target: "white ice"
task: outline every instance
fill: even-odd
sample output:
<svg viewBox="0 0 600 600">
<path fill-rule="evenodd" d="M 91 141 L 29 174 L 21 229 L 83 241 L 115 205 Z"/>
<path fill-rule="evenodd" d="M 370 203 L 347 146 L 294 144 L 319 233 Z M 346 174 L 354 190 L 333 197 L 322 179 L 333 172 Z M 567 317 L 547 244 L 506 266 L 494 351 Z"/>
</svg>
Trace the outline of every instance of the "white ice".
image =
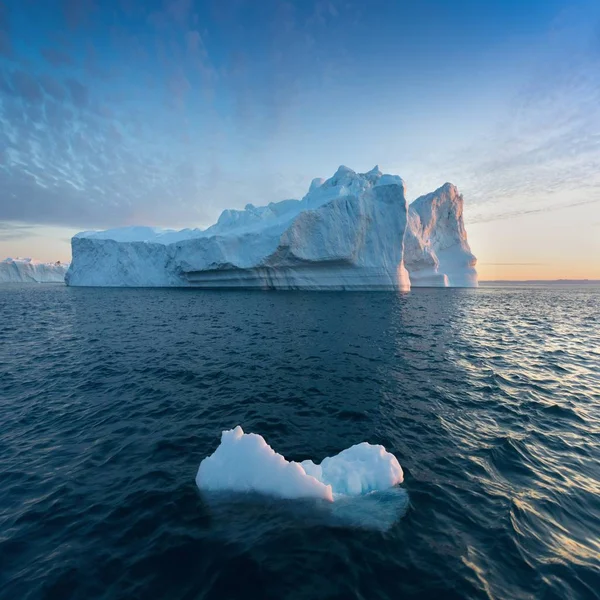
<svg viewBox="0 0 600 600">
<path fill-rule="evenodd" d="M 46 263 L 35 260 L 31 258 L 6 258 L 0 262 L 0 283 L 64 283 L 65 275 L 69 266 L 68 264 L 60 263 Z"/>
<path fill-rule="evenodd" d="M 201 490 L 214 491 L 253 492 L 287 499 L 304 498 L 319 498 L 330 502 L 341 501 L 350 496 L 358 496 L 389 489 L 403 481 L 403 471 L 395 456 L 388 452 L 380 445 L 372 445 L 365 442 L 351 447 L 332 457 L 325 458 L 320 465 L 308 460 L 301 463 L 286 460 L 284 456 L 275 452 L 259 434 L 245 434 L 241 427 L 222 432 L 221 443 L 215 452 L 200 463 L 196 478 L 196 484 Z"/>
<path fill-rule="evenodd" d="M 319 178 L 313 180 L 306 195 L 301 200 L 289 199 L 261 206 L 248 203 L 243 210 L 225 209 L 214 225 L 205 229 L 168 230 L 149 227 L 130 227 L 97 232 L 81 232 L 72 239 L 72 263 L 66 277 L 67 284 L 78 286 L 164 286 L 218 288 L 340 290 L 409 290 L 411 286 L 477 286 L 476 261 L 468 245 L 462 216 L 463 199 L 454 186 L 447 184 L 407 206 L 405 182 L 397 175 L 384 174 L 376 167 L 364 174 L 341 165 L 327 181 Z"/>
<path fill-rule="evenodd" d="M 447 183 L 435 191 L 418 198 L 409 205 L 407 227 L 404 239 L 404 262 L 410 274 L 412 287 L 476 287 L 478 283 L 475 267 L 476 259 L 471 252 L 463 219 L 464 198 L 453 184 Z"/>
</svg>

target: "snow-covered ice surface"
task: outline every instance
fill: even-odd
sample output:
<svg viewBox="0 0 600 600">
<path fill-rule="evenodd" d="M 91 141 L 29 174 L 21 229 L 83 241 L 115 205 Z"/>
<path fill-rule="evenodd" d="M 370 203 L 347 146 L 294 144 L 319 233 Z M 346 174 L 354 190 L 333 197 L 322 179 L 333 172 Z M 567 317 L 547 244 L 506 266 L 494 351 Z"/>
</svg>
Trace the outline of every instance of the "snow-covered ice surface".
<svg viewBox="0 0 600 600">
<path fill-rule="evenodd" d="M 353 446 L 332 457 L 325 458 L 320 465 L 308 460 L 301 462 L 288 461 L 269 446 L 262 436 L 253 433 L 247 434 L 239 427 L 222 432 L 221 442 L 216 451 L 201 462 L 195 481 L 200 489 L 211 491 L 255 492 L 288 499 L 301 498 L 318 498 L 332 502 L 340 496 L 357 496 L 390 488 L 403 481 L 403 471 L 395 456 L 387 452 L 383 446 L 369 444 L 365 442 Z"/>
<path fill-rule="evenodd" d="M 196 478 L 196 483 L 200 489 L 211 491 L 255 492 L 285 498 L 320 498 L 333 501 L 332 487 L 309 475 L 299 463 L 287 461 L 283 456 L 275 452 L 266 442 L 262 436 L 255 434 L 245 434 L 239 425 L 237 428 L 222 432 L 221 443 L 215 452 L 200 463 Z"/>
<path fill-rule="evenodd" d="M 462 220 L 462 198 L 451 185 L 453 192 L 445 192 L 447 186 L 414 202 L 409 211 L 403 181 L 399 176 L 383 174 L 377 167 L 366 173 L 357 173 L 342 165 L 330 179 L 313 179 L 307 194 L 300 200 L 289 199 L 259 207 L 249 204 L 242 210 L 225 210 L 215 224 L 205 230 L 189 229 L 178 231 L 144 227 L 130 227 L 99 232 L 81 232 L 72 239 L 72 263 L 66 278 L 68 285 L 91 286 L 189 286 L 216 288 L 370 290 L 408 290 L 412 282 L 405 265 L 414 266 L 416 285 L 476 285 L 475 260 L 468 248 Z M 405 258 L 405 238 L 411 256 Z"/>
<path fill-rule="evenodd" d="M 276 511 L 306 520 L 344 526 L 386 530 L 407 510 L 409 496 L 397 485 L 403 481 L 403 471 L 395 456 L 387 452 L 383 446 L 360 443 L 322 461 L 320 465 L 308 460 L 301 462 L 288 461 L 269 446 L 262 436 L 253 433 L 247 434 L 238 426 L 222 433 L 221 442 L 216 451 L 201 462 L 196 477 L 196 483 L 216 513 L 225 505 L 225 514 L 230 505 L 240 501 L 253 502 L 271 502 L 276 499 L 296 502 L 292 505 L 284 503 L 273 507 Z"/>
<path fill-rule="evenodd" d="M 59 263 L 45 263 L 28 258 L 6 258 L 0 262 L 0 283 L 64 283 L 66 273 L 69 265 Z"/>
</svg>

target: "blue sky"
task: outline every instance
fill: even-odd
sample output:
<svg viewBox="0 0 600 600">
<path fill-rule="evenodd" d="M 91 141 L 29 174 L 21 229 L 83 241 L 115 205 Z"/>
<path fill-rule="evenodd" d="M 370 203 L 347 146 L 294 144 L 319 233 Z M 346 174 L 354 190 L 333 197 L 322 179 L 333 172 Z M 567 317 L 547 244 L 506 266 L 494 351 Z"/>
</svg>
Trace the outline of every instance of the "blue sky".
<svg viewBox="0 0 600 600">
<path fill-rule="evenodd" d="M 385 171 L 400 174 L 407 182 L 410 199 L 452 180 L 465 195 L 468 233 L 483 276 L 600 276 L 600 2 L 585 0 L 476 1 L 232 0 L 0 0 L 0 255 L 32 255 L 40 259 L 69 258 L 68 238 L 78 230 L 142 224 L 170 227 L 208 226 L 224 208 L 303 196 L 312 177 L 331 175 L 340 163 L 363 172 L 378 164 Z"/>
</svg>

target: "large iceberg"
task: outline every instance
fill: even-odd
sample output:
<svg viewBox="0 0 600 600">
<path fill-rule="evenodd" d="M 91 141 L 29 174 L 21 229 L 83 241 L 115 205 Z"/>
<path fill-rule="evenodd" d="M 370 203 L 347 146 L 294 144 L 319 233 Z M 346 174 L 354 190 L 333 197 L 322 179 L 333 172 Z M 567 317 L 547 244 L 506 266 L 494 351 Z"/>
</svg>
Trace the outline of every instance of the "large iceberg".
<svg viewBox="0 0 600 600">
<path fill-rule="evenodd" d="M 286 200 L 260 207 L 249 204 L 242 210 L 225 210 L 214 225 L 206 229 L 165 230 L 147 227 L 131 227 L 98 232 L 81 232 L 72 239 L 72 263 L 66 277 L 67 284 L 77 286 L 187 286 L 217 288 L 368 290 L 409 290 L 414 270 L 414 285 L 476 285 L 475 259 L 469 249 L 462 219 L 463 200 L 454 187 L 447 184 L 432 194 L 419 198 L 408 208 L 404 182 L 399 176 L 383 174 L 377 167 L 366 173 L 357 173 L 342 165 L 330 179 L 314 179 L 307 194 L 300 200 Z"/>
<path fill-rule="evenodd" d="M 387 452 L 383 446 L 369 444 L 365 442 L 353 446 L 332 457 L 326 457 L 319 466 L 310 460 L 300 462 L 288 461 L 281 455 L 275 452 L 259 434 L 245 434 L 238 425 L 235 429 L 222 432 L 221 443 L 214 453 L 202 461 L 197 472 L 196 483 L 201 490 L 210 491 L 251 492 L 289 499 L 304 498 L 316 498 L 332 502 L 338 498 L 348 496 L 358 496 L 388 489 L 403 481 L 403 471 L 395 456 Z"/>
<path fill-rule="evenodd" d="M 69 265 L 58 262 L 54 263 L 46 263 L 34 260 L 30 258 L 7 258 L 0 262 L 0 283 L 64 283 L 66 273 Z"/>
</svg>

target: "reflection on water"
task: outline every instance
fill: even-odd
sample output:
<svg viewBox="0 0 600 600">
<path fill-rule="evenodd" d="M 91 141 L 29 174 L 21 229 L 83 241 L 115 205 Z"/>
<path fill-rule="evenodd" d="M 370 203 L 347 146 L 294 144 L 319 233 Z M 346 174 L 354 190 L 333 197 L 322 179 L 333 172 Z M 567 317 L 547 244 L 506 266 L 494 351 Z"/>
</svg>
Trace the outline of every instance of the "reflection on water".
<svg viewBox="0 0 600 600">
<path fill-rule="evenodd" d="M 389 531 L 405 514 L 410 503 L 406 490 L 400 486 L 383 491 L 374 492 L 361 496 L 336 497 L 334 503 L 319 499 L 299 499 L 289 500 L 248 493 L 216 492 L 201 491 L 200 496 L 207 507 L 216 532 L 219 531 L 226 539 L 251 545 L 254 538 L 261 538 L 269 531 L 278 531 L 292 526 L 313 527 L 336 527 L 379 531 L 384 532 Z"/>
</svg>

